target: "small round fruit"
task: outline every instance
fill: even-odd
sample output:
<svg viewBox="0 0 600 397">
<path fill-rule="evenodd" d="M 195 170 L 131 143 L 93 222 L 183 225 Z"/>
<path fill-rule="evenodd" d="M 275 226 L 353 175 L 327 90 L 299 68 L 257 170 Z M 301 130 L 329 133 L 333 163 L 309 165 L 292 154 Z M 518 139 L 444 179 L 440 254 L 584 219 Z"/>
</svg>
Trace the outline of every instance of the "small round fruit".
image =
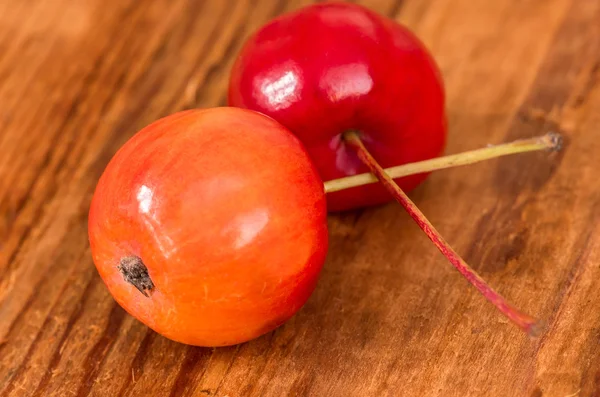
<svg viewBox="0 0 600 397">
<path fill-rule="evenodd" d="M 324 181 L 369 171 L 351 150 L 339 139 L 346 130 L 358 131 L 365 145 L 383 167 L 388 167 L 440 156 L 445 145 L 446 131 L 443 84 L 435 62 L 421 42 L 408 30 L 394 21 L 358 5 L 343 3 L 313 5 L 275 19 L 263 27 L 248 40 L 241 51 L 232 71 L 229 89 L 229 105 L 258 111 L 275 119 L 291 130 L 306 146 Z M 382 203 L 393 199 L 380 184 L 372 184 L 326 195 L 330 210 L 338 211 Z M 405 190 L 411 190 L 424 180 L 427 175 L 421 174 L 398 179 L 397 183 Z"/>
<path fill-rule="evenodd" d="M 326 203 L 321 179 L 300 142 L 284 127 L 270 118 L 251 111 L 232 108 L 216 108 L 181 112 L 162 119 L 143 129 L 125 144 L 109 163 L 96 188 L 89 215 L 89 235 L 94 262 L 102 278 L 116 301 L 131 314 L 162 335 L 182 343 L 204 346 L 218 346 L 235 344 L 250 340 L 272 330 L 287 320 L 302 307 L 312 292 L 325 259 L 327 248 Z"/>
</svg>

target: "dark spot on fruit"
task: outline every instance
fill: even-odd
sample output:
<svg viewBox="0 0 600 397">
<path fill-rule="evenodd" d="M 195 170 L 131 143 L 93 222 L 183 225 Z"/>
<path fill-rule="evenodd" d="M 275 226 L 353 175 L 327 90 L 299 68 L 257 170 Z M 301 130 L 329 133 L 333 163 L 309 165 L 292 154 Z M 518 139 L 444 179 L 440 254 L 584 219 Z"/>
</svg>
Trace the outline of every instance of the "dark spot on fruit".
<svg viewBox="0 0 600 397">
<path fill-rule="evenodd" d="M 121 259 L 120 263 L 117 267 L 125 281 L 136 287 L 144 296 L 149 297 L 149 293 L 153 292 L 154 286 L 153 282 L 149 276 L 148 270 L 142 260 L 136 256 L 129 256 Z"/>
</svg>

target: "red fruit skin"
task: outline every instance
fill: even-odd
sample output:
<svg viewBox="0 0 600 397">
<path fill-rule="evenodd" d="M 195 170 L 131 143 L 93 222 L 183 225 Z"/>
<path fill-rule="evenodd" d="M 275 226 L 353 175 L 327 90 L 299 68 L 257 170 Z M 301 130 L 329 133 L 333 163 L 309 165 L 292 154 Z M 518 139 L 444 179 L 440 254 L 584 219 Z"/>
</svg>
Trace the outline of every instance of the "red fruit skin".
<svg viewBox="0 0 600 397">
<path fill-rule="evenodd" d="M 359 130 L 367 148 L 382 165 L 386 167 L 437 157 L 443 152 L 446 139 L 446 123 L 443 84 L 434 61 L 420 41 L 404 27 L 361 6 L 342 3 L 313 5 L 275 19 L 263 27 L 246 42 L 232 69 L 229 90 L 229 105 L 255 110 L 270 116 L 289 128 L 305 144 L 324 181 L 369 171 L 355 154 L 339 140 L 345 130 Z M 339 211 L 383 203 L 393 199 L 378 183 L 326 195 L 330 211 Z M 425 179 L 427 175 L 417 175 L 397 179 L 399 186 L 409 192 Z"/>
<path fill-rule="evenodd" d="M 301 143 L 287 129 L 268 117 L 246 110 L 231 107 L 181 112 L 162 119 L 143 129 L 124 145 L 110 162 L 97 185 L 89 215 L 89 236 L 94 262 L 103 280 L 118 303 L 131 314 L 160 334 L 179 342 L 202 346 L 232 345 L 253 339 L 277 327 L 299 310 L 313 291 L 326 256 L 328 240 L 326 221 L 326 202 L 321 179 Z M 156 288 L 146 298 L 132 285 L 125 282 L 117 267 L 123 256 L 138 255 L 145 264 Z"/>
</svg>

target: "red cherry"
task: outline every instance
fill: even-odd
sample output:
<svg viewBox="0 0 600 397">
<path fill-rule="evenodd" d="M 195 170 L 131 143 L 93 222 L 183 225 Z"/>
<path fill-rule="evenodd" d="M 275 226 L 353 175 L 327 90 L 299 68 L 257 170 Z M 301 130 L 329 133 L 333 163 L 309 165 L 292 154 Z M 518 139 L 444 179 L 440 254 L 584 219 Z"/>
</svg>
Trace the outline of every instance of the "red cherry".
<svg viewBox="0 0 600 397">
<path fill-rule="evenodd" d="M 159 120 L 139 132 L 120 149 L 108 165 L 97 186 L 89 213 L 89 235 L 94 261 L 99 273 L 117 302 L 131 314 L 162 335 L 183 343 L 206 346 L 230 345 L 247 341 L 273 329 L 291 317 L 305 302 L 313 290 L 325 259 L 327 247 L 326 204 L 322 181 L 300 142 L 285 128 L 271 119 L 250 111 L 231 107 L 181 112 Z"/>
<path fill-rule="evenodd" d="M 436 157 L 443 151 L 446 135 L 443 85 L 434 61 L 420 41 L 405 28 L 393 21 L 358 5 L 342 3 L 313 5 L 278 18 L 267 24 L 248 40 L 233 67 L 229 89 L 229 105 L 257 110 L 274 118 L 290 129 L 306 146 L 324 181 L 368 171 L 353 151 L 341 142 L 341 135 L 348 130 L 358 131 L 367 148 L 384 168 Z M 329 210 L 336 211 L 382 203 L 394 199 L 381 185 L 375 184 L 327 194 Z M 426 173 L 396 179 L 402 189 L 411 190 L 424 180 Z"/>
<path fill-rule="evenodd" d="M 435 157 L 441 153 L 445 141 L 446 129 L 442 83 L 433 60 L 420 42 L 403 27 L 362 7 L 348 4 L 326 4 L 312 6 L 276 19 L 259 30 L 245 45 L 232 71 L 229 92 L 230 105 L 244 107 L 264 113 L 281 122 L 297 135 L 307 147 L 323 179 L 328 181 L 325 186 L 330 210 L 343 210 L 396 199 L 448 260 L 485 298 L 518 327 L 530 335 L 540 335 L 544 324 L 512 305 L 484 281 L 451 247 L 404 192 L 414 187 L 425 178 L 424 174 L 394 181 L 393 171 L 383 168 Z M 381 185 L 367 185 L 339 192 L 338 187 L 356 186 L 346 181 L 330 181 L 335 178 L 354 174 L 370 170 Z M 549 135 L 538 144 L 554 150 L 560 149 L 560 136 Z"/>
</svg>

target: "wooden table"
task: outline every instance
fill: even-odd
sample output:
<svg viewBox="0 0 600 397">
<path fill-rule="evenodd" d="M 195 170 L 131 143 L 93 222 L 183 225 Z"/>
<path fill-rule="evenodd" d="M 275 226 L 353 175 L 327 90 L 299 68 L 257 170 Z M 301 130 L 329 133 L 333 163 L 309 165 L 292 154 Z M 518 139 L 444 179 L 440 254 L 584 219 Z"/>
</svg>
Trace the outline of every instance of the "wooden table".
<svg viewBox="0 0 600 397">
<path fill-rule="evenodd" d="M 558 396 L 600 396 L 600 20 L 600 0 L 374 0 L 361 2 L 410 26 L 430 48 L 443 70 L 447 91 L 450 130 L 448 154 L 559 129 L 567 139 L 566 149 L 557 155 L 545 153 L 527 154 L 436 173 L 411 195 L 434 224 L 480 273 L 510 300 L 548 321 L 548 331 L 539 340 L 530 340 L 509 324 L 462 279 L 396 204 L 331 217 L 331 250 L 317 290 L 302 311 L 280 329 L 242 346 L 214 349 L 189 347 L 166 340 L 126 314 L 111 298 L 92 264 L 87 237 L 87 211 L 95 183 L 114 152 L 140 128 L 160 117 L 188 107 L 225 105 L 228 70 L 245 37 L 268 19 L 311 1 L 274 1 L 0 0 L 0 396 Z"/>
</svg>

